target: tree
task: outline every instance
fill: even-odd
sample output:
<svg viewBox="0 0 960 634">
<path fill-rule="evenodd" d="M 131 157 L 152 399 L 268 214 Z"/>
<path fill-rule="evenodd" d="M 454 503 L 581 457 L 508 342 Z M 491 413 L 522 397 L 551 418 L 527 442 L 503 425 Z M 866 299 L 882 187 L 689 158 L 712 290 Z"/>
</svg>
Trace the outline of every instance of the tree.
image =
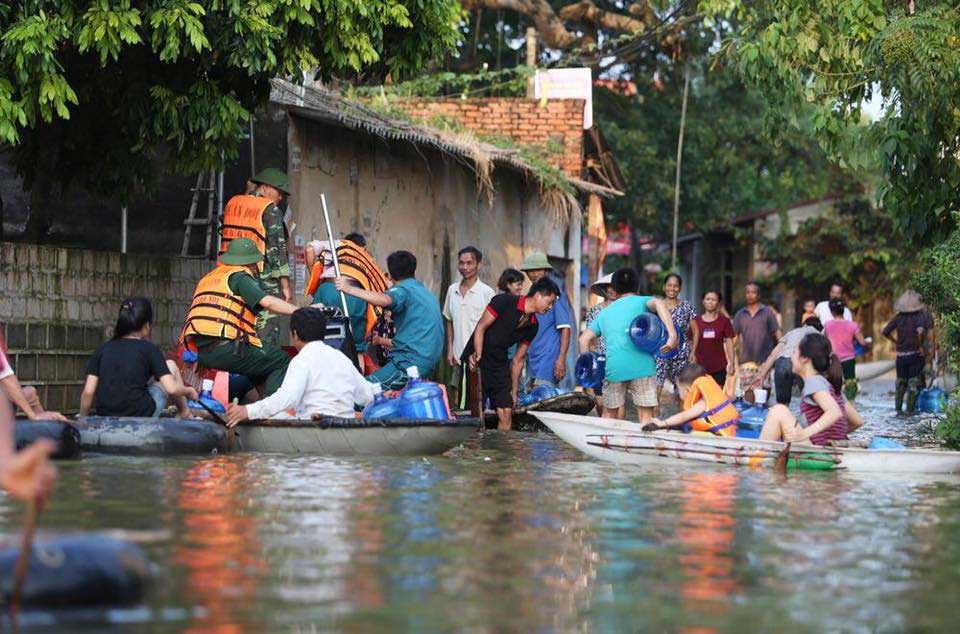
<svg viewBox="0 0 960 634">
<path fill-rule="evenodd" d="M 960 12 L 953 1 L 923 1 L 914 13 L 914 2 L 874 0 L 793 0 L 788 3 L 778 1 L 708 0 L 701 4 L 717 23 L 733 20 L 737 25 L 724 47 L 746 81 L 763 95 L 771 129 L 782 130 L 797 122 L 800 114 L 814 107 L 812 130 L 828 154 L 839 162 L 848 161 L 850 147 L 869 148 L 882 159 L 881 171 L 885 178 L 878 190 L 878 201 L 895 215 L 898 230 L 916 245 L 936 243 L 956 226 L 954 213 L 960 208 L 960 55 Z M 878 120 L 861 127 L 864 105 L 875 96 L 883 100 L 883 112 Z"/>
<path fill-rule="evenodd" d="M 449 52 L 456 44 L 459 7 L 452 0 L 139 0 L 24 0 L 0 5 L 0 142 L 11 145 L 16 167 L 36 195 L 77 184 L 94 193 L 131 197 L 154 178 L 157 153 L 169 153 L 177 169 L 192 172 L 217 167 L 234 156 L 252 110 L 267 100 L 271 78 L 313 72 L 323 77 L 400 77 Z"/>
</svg>

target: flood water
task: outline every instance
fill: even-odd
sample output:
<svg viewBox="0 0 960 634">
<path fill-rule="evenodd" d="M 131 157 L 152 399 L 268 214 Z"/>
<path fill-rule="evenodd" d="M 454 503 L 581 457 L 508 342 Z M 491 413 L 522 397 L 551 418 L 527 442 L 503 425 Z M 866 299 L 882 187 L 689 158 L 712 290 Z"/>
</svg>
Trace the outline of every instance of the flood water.
<svg viewBox="0 0 960 634">
<path fill-rule="evenodd" d="M 22 622 L 26 631 L 207 632 L 435 631 L 453 629 L 484 632 L 617 631 L 956 631 L 960 568 L 960 490 L 957 478 L 885 477 L 809 472 L 781 476 L 766 472 L 687 465 L 628 468 L 588 460 L 551 435 L 491 433 L 443 457 L 408 459 L 334 459 L 249 455 L 170 459 L 89 456 L 62 464 L 56 496 L 40 520 L 41 532 L 115 529 L 140 542 L 156 566 L 156 578 L 142 606 L 89 613 L 27 612 Z M 926 423 L 885 418 L 890 405 L 869 393 L 863 402 L 872 427 L 914 438 Z M 0 530 L 13 535 L 21 524 L 21 506 L 0 498 Z"/>
</svg>

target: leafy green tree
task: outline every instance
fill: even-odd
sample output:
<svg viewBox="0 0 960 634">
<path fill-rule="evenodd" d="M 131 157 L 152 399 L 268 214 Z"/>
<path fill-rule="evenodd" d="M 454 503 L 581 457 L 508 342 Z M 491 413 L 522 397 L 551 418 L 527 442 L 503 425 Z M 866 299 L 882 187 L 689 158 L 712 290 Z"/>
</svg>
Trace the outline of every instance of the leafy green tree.
<svg viewBox="0 0 960 634">
<path fill-rule="evenodd" d="M 298 77 L 307 72 L 355 79 L 401 77 L 448 53 L 456 43 L 460 8 L 453 0 L 102 0 L 22 0 L 0 4 L 0 142 L 11 146 L 16 166 L 34 192 L 42 196 L 57 186 L 79 185 L 96 194 L 113 194 L 128 198 L 154 179 L 157 154 L 167 154 L 179 170 L 193 172 L 218 166 L 234 157 L 252 110 L 268 99 L 271 77 Z"/>
<path fill-rule="evenodd" d="M 914 2 L 875 0 L 706 0 L 700 4 L 717 22 L 734 21 L 737 26 L 725 43 L 725 50 L 749 85 L 761 91 L 772 130 L 783 130 L 796 123 L 813 106 L 812 130 L 828 154 L 837 161 L 849 161 L 851 147 L 867 147 L 882 159 L 881 171 L 885 178 L 878 190 L 878 201 L 895 215 L 898 231 L 915 244 L 931 244 L 943 238 L 955 225 L 954 214 L 960 207 L 960 67 L 960 12 L 954 1 L 934 0 Z M 861 126 L 864 105 L 874 97 L 883 100 L 883 114 L 868 126 Z"/>
</svg>

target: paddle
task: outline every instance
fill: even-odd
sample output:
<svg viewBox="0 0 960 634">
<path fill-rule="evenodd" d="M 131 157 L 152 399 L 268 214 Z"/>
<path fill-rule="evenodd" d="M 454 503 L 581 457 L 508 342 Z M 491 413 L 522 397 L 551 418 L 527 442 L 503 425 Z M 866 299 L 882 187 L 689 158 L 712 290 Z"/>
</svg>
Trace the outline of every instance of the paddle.
<svg viewBox="0 0 960 634">
<path fill-rule="evenodd" d="M 776 459 L 774 470 L 779 473 L 785 473 L 786 471 L 791 446 L 792 442 L 787 442 L 783 450 L 781 450 Z"/>
<path fill-rule="evenodd" d="M 32 543 L 38 512 L 37 500 L 31 500 L 27 506 L 27 513 L 25 518 L 20 552 L 15 567 L 9 610 L 11 623 L 15 624 L 22 596 L 22 589 L 24 584 L 32 550 Z"/>
</svg>

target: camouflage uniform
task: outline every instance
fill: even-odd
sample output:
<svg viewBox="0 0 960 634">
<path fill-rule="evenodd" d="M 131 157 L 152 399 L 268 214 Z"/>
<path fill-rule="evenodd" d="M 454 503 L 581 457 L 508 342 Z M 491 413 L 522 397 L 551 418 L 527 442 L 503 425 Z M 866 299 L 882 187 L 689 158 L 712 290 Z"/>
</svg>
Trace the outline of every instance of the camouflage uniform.
<svg viewBox="0 0 960 634">
<path fill-rule="evenodd" d="M 283 217 L 283 213 L 275 204 L 271 204 L 263 211 L 263 223 L 266 234 L 266 242 L 264 262 L 259 278 L 262 287 L 268 294 L 282 298 L 282 293 L 280 285 L 280 277 L 291 277 L 287 244 L 287 232 Z M 265 310 L 258 313 L 256 326 L 261 339 L 274 346 L 280 346 L 280 325 L 276 319 L 280 316 Z"/>
</svg>

